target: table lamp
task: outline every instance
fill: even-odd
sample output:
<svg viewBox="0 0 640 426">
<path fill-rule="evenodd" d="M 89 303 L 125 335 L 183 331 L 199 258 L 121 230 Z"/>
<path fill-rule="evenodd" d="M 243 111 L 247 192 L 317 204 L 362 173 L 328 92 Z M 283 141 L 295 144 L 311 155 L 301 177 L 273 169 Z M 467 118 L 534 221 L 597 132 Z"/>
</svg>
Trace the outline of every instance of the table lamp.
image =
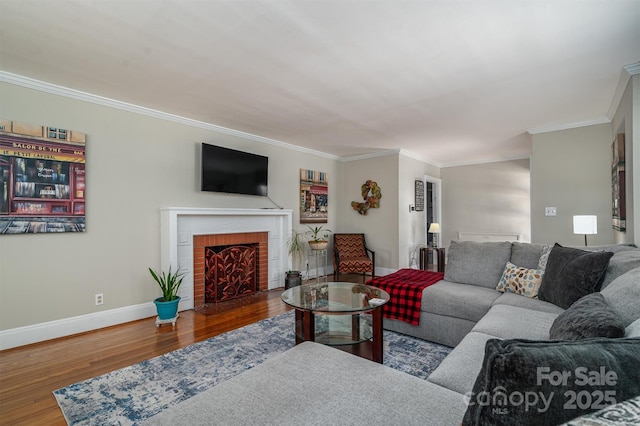
<svg viewBox="0 0 640 426">
<path fill-rule="evenodd" d="M 429 226 L 428 232 L 434 234 L 433 237 L 433 247 L 437 249 L 438 243 L 438 234 L 441 232 L 439 223 L 431 223 L 430 228 Z"/>
<path fill-rule="evenodd" d="M 597 215 L 574 215 L 573 218 L 573 230 L 574 234 L 584 234 L 585 242 L 585 246 L 587 246 L 587 235 L 592 235 L 597 234 Z"/>
</svg>

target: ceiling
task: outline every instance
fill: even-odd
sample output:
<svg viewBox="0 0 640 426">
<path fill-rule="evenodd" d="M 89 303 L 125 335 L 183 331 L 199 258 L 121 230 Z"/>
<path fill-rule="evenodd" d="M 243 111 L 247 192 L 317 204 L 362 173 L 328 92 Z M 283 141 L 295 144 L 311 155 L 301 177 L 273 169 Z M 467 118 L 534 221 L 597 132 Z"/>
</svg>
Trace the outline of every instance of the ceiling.
<svg viewBox="0 0 640 426">
<path fill-rule="evenodd" d="M 640 62 L 640 0 L 238 0 L 234 1 L 172 0 L 0 0 L 0 70 L 5 72 L 299 146 L 340 157 L 351 157 L 398 149 L 424 161 L 440 166 L 528 157 L 531 151 L 529 131 L 534 132 L 609 121 L 613 109 L 612 102 L 629 75 L 624 66 Z"/>
</svg>

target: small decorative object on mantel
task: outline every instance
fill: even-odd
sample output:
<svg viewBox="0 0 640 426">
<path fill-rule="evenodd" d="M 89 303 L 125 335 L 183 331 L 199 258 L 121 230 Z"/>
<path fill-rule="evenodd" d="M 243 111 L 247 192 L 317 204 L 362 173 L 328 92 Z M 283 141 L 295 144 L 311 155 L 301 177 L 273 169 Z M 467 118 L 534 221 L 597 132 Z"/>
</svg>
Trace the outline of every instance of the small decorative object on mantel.
<svg viewBox="0 0 640 426">
<path fill-rule="evenodd" d="M 362 215 L 366 215 L 369 208 L 380 208 L 380 200 L 382 196 L 380 187 L 378 186 L 377 182 L 371 180 L 367 180 L 361 187 L 361 193 L 364 203 L 360 202 L 352 201 L 351 204 L 352 208 Z"/>
<path fill-rule="evenodd" d="M 312 227 L 308 225 L 307 226 L 309 229 L 308 233 L 311 237 L 311 240 L 308 241 L 309 247 L 313 250 L 323 250 L 327 248 L 328 242 L 328 237 L 331 230 L 325 229 L 321 226 Z"/>
</svg>

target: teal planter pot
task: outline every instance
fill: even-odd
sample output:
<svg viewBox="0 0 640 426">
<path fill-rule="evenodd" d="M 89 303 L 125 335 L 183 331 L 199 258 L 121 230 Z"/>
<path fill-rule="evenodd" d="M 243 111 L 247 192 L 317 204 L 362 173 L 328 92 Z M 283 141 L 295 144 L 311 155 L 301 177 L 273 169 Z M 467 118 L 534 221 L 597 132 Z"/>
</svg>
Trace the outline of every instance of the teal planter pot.
<svg viewBox="0 0 640 426">
<path fill-rule="evenodd" d="M 168 302 L 160 301 L 164 298 L 160 297 L 154 300 L 154 304 L 156 305 L 157 313 L 160 320 L 166 320 L 175 318 L 177 314 L 178 309 L 178 305 L 181 298 L 177 296 L 177 299 Z"/>
</svg>

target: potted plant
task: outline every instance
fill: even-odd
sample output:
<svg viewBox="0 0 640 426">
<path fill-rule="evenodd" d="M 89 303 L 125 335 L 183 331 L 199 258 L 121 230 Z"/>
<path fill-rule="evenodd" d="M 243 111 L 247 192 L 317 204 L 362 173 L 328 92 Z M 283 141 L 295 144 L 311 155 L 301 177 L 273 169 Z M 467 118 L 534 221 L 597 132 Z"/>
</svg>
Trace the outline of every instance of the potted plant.
<svg viewBox="0 0 640 426">
<path fill-rule="evenodd" d="M 305 233 L 296 230 L 292 230 L 292 234 L 288 242 L 288 251 L 292 261 L 292 265 L 294 269 L 286 272 L 285 281 L 285 289 L 287 289 L 301 284 L 302 280 L 299 268 L 304 260 L 306 248 L 304 238 Z"/>
<path fill-rule="evenodd" d="M 314 250 L 323 250 L 327 248 L 328 243 L 327 239 L 331 230 L 325 229 L 321 226 L 312 227 L 309 225 L 307 225 L 308 229 L 307 234 L 311 236 L 311 240 L 308 241 L 310 248 Z"/>
<path fill-rule="evenodd" d="M 172 319 L 176 317 L 180 298 L 177 294 L 185 275 L 185 273 L 180 272 L 180 268 L 173 273 L 170 266 L 168 273 L 157 274 L 153 269 L 149 268 L 149 272 L 160 287 L 162 292 L 162 296 L 155 299 L 154 302 L 156 306 L 158 316 L 160 320 Z"/>
</svg>

